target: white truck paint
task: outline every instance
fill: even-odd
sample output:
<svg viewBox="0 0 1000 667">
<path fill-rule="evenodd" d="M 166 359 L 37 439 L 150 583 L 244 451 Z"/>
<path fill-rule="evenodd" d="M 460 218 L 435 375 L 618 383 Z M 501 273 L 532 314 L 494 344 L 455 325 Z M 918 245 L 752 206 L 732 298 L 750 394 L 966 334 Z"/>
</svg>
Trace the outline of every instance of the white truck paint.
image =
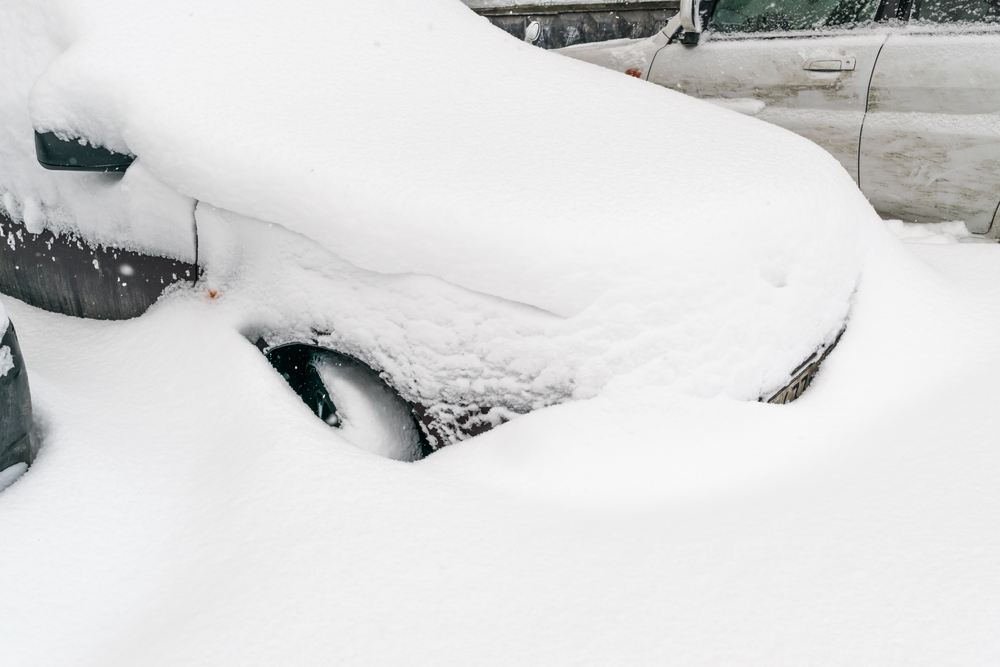
<svg viewBox="0 0 1000 667">
<path fill-rule="evenodd" d="M 789 129 L 819 144 L 836 157 L 857 182 L 860 136 L 864 118 L 868 87 L 879 51 L 886 40 L 887 31 L 868 31 L 861 33 L 847 31 L 818 33 L 809 31 L 750 38 L 709 36 L 695 47 L 669 42 L 663 33 L 644 40 L 619 40 L 613 43 L 581 45 L 557 50 L 562 54 L 644 78 L 654 83 L 737 110 Z"/>
<path fill-rule="evenodd" d="M 925 222 L 963 220 L 973 233 L 1000 232 L 1000 226 L 993 224 L 1000 197 L 1000 30 L 983 30 L 975 35 L 924 27 L 924 34 L 892 34 L 883 48 L 872 81 L 862 140 L 861 167 L 861 188 L 882 216 Z"/>
<path fill-rule="evenodd" d="M 647 77 L 652 82 L 707 100 L 741 100 L 741 108 L 758 109 L 754 116 L 793 131 L 819 144 L 835 156 L 857 181 L 859 141 L 865 110 L 868 86 L 879 50 L 887 37 L 884 33 L 853 34 L 845 32 L 817 37 L 814 33 L 793 33 L 777 39 L 709 39 L 695 48 L 672 43 L 657 52 Z M 757 101 L 758 105 L 748 105 L 745 101 Z M 854 69 L 845 69 L 843 64 L 851 65 Z M 835 64 L 842 69 L 831 71 Z"/>
<path fill-rule="evenodd" d="M 923 222 L 963 220 L 972 232 L 1000 239 L 1000 56 L 1000 29 L 995 25 L 935 25 L 925 22 L 904 27 L 875 24 L 855 29 L 721 35 L 708 34 L 697 47 L 669 43 L 665 33 L 643 40 L 627 40 L 559 49 L 565 55 L 627 73 L 786 128 L 814 141 L 837 158 L 883 217 Z"/>
</svg>

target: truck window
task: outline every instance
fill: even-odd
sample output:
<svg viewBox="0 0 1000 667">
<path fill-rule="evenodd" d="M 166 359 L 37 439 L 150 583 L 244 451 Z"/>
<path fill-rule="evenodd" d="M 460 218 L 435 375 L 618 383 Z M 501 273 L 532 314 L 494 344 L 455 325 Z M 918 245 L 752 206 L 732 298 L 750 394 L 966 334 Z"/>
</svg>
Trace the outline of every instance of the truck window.
<svg viewBox="0 0 1000 667">
<path fill-rule="evenodd" d="M 728 33 L 744 32 L 748 33 L 798 31 L 873 22 L 879 4 L 878 0 L 718 0 L 711 24 L 712 29 L 717 32 Z"/>
<path fill-rule="evenodd" d="M 922 0 L 918 5 L 916 16 L 918 20 L 936 23 L 995 23 L 1000 22 L 1000 1 L 994 0 Z"/>
</svg>

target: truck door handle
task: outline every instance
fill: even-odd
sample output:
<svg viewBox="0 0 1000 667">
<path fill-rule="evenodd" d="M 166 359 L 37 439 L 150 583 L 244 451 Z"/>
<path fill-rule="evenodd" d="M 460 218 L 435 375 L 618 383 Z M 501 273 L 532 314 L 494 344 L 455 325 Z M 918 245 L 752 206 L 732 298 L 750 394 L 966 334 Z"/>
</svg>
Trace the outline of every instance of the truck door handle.
<svg viewBox="0 0 1000 667">
<path fill-rule="evenodd" d="M 810 61 L 804 68 L 809 71 L 832 72 L 839 71 L 853 71 L 856 65 L 856 61 L 855 57 L 846 56 L 844 57 Z"/>
</svg>

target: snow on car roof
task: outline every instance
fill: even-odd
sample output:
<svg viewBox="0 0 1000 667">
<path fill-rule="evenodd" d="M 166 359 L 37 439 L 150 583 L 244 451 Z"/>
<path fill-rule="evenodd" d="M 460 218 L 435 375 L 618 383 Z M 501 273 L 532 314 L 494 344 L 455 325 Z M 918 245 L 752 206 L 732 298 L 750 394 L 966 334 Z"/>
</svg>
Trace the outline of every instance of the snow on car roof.
<svg viewBox="0 0 1000 667">
<path fill-rule="evenodd" d="M 427 275 L 447 286 L 541 309 L 557 316 L 547 335 L 558 342 L 549 354 L 577 364 L 570 381 L 595 391 L 612 377 L 643 369 L 645 379 L 749 398 L 788 379 L 787 373 L 842 327 L 863 260 L 862 230 L 877 217 L 843 169 L 820 148 L 786 131 L 652 85 L 534 48 L 497 30 L 456 0 L 383 0 L 361 4 L 145 2 L 105 0 L 63 5 L 39 15 L 30 32 L 49 35 L 48 50 L 36 46 L 29 116 L 34 129 L 69 134 L 139 157 L 122 183 L 99 181 L 105 190 L 156 191 L 147 200 L 160 202 L 168 191 L 241 216 L 278 224 L 320 244 L 350 265 L 373 275 Z M 39 188 L 42 211 L 65 211 L 68 197 Z M 63 175 L 95 197 L 94 176 Z M 480 351 L 506 336 L 484 325 Z M 155 205 L 125 236 L 139 237 L 134 228 L 168 206 Z M 104 239 L 117 228 L 96 224 L 88 233 Z M 134 171 L 146 189 L 127 186 Z M 555 361 L 551 357 L 537 361 L 538 374 Z M 26 22 L 25 13 L 0 23 Z"/>
</svg>

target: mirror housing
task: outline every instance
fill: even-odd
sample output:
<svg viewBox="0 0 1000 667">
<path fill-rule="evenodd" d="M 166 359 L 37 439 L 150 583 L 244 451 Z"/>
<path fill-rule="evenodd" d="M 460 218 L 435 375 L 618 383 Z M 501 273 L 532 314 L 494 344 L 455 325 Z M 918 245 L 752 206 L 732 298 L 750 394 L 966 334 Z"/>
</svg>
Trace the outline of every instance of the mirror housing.
<svg viewBox="0 0 1000 667">
<path fill-rule="evenodd" d="M 93 171 L 102 172 L 124 172 L 134 160 L 134 156 L 115 152 L 100 146 L 92 146 L 73 139 L 61 139 L 53 132 L 40 133 L 35 130 L 35 144 L 37 161 L 45 168 L 52 170 Z"/>
<path fill-rule="evenodd" d="M 526 27 L 524 35 L 524 41 L 533 44 L 538 41 L 541 34 L 541 26 L 538 20 L 534 20 Z"/>
<path fill-rule="evenodd" d="M 668 38 L 668 44 L 678 39 L 685 45 L 693 46 L 698 44 L 702 30 L 702 24 L 700 14 L 700 0 L 680 0 L 680 7 L 678 13 L 671 18 L 661 32 Z"/>
<path fill-rule="evenodd" d="M 697 45 L 699 41 L 702 30 L 701 20 L 699 14 L 700 0 L 680 0 L 680 8 L 678 14 L 681 20 L 681 29 L 682 31 L 680 39 L 681 43 L 687 45 Z"/>
</svg>

